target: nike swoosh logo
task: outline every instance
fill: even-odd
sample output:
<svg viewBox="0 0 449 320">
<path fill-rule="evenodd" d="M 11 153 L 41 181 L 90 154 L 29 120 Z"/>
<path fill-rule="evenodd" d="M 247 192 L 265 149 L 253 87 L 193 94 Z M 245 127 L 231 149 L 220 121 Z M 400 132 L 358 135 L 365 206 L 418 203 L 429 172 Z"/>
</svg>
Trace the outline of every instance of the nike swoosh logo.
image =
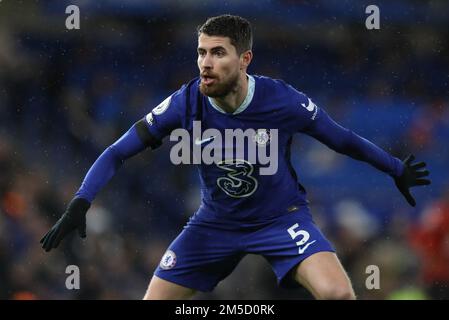
<svg viewBox="0 0 449 320">
<path fill-rule="evenodd" d="M 195 141 L 195 145 L 199 146 L 204 144 L 210 142 L 215 139 L 215 136 L 211 136 L 211 137 L 203 139 L 196 138 Z"/>
<path fill-rule="evenodd" d="M 307 107 L 306 105 L 302 103 L 301 105 L 309 111 L 312 112 L 315 108 L 316 107 L 314 103 L 312 102 L 310 98 L 308 98 L 308 103 Z"/>
<path fill-rule="evenodd" d="M 315 242 L 317 241 L 315 240 L 312 241 L 306 244 L 303 248 L 299 248 L 298 251 L 299 254 L 303 254 L 308 247 Z"/>
</svg>

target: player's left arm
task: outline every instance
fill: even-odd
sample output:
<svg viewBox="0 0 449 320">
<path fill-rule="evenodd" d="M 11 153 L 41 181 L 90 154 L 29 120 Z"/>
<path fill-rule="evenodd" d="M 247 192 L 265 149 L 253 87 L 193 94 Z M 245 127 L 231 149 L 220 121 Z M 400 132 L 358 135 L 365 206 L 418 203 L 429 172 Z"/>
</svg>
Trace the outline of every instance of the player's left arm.
<svg viewBox="0 0 449 320">
<path fill-rule="evenodd" d="M 423 178 L 429 175 L 429 171 L 424 169 L 426 165 L 424 162 L 412 163 L 416 157 L 410 155 L 402 161 L 385 151 L 377 145 L 335 122 L 323 109 L 319 108 L 315 105 L 307 98 L 309 103 L 314 105 L 302 110 L 309 118 L 308 124 L 304 126 L 301 131 L 315 138 L 332 149 L 339 153 L 347 155 L 355 159 L 366 162 L 378 169 L 390 175 L 394 180 L 397 187 L 411 206 L 415 206 L 416 202 L 408 189 L 415 186 L 428 185 L 432 182 L 429 179 Z"/>
</svg>

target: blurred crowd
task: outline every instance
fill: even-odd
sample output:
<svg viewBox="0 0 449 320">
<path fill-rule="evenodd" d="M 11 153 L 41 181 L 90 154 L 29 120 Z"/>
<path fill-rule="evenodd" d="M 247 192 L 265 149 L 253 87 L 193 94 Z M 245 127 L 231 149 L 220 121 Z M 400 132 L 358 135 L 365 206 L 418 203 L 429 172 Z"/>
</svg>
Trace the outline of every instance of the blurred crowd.
<svg viewBox="0 0 449 320">
<path fill-rule="evenodd" d="M 190 166 L 173 166 L 169 159 L 170 142 L 153 152 L 148 150 L 129 160 L 98 196 L 89 210 L 86 241 L 75 235 L 64 241 L 58 249 L 45 254 L 38 241 L 57 220 L 76 191 L 90 166 L 104 149 L 166 97 L 197 75 L 195 29 L 207 16 L 229 12 L 247 17 L 254 25 L 254 60 L 248 72 L 283 79 L 307 94 L 336 120 L 400 158 L 412 153 L 428 164 L 432 186 L 412 191 L 419 204 L 411 208 L 396 189 L 392 179 L 368 165 L 335 153 L 306 136 L 296 136 L 292 151 L 292 160 L 301 182 L 308 191 L 311 209 L 317 223 L 334 245 L 353 283 L 358 299 L 449 299 L 449 149 L 446 142 L 449 137 L 449 30 L 431 15 L 449 9 L 445 1 L 428 1 L 426 14 L 418 17 L 404 13 L 405 17 L 382 20 L 381 30 L 369 31 L 364 26 L 365 13 L 360 1 L 347 3 L 350 13 L 361 9 L 359 16 L 329 14 L 331 2 L 318 1 L 313 5 L 303 1 L 274 1 L 269 15 L 261 8 L 251 10 L 232 1 L 220 8 L 204 3 L 180 14 L 171 4 L 164 10 L 148 7 L 126 11 L 122 6 L 97 6 L 86 11 L 80 3 L 81 29 L 69 31 L 65 27 L 64 1 L 16 3 L 0 2 L 0 299 L 141 299 L 164 251 L 199 205 L 197 170 Z M 220 283 L 213 293 L 198 293 L 195 299 L 311 299 L 304 289 L 289 290 L 277 288 L 274 274 L 263 257 L 248 255 L 231 275 Z M 80 266 L 81 290 L 68 290 L 65 285 L 67 265 Z M 380 269 L 380 289 L 367 289 L 368 267 L 374 265 Z M 314 19 L 292 19 L 291 9 L 314 13 Z M 399 1 L 413 13 L 423 5 L 418 1 Z M 380 9 L 388 17 L 401 8 Z M 290 19 L 281 19 L 287 12 Z"/>
</svg>

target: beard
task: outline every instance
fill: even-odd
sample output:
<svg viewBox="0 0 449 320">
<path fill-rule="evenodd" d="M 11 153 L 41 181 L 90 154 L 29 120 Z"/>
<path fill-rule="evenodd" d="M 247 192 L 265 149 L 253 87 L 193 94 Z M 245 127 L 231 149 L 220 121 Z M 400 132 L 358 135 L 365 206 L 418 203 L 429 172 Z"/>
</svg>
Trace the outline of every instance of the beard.
<svg viewBox="0 0 449 320">
<path fill-rule="evenodd" d="M 238 84 L 239 76 L 238 72 L 225 81 L 219 82 L 217 78 L 213 78 L 216 80 L 212 85 L 206 86 L 201 80 L 199 88 L 201 93 L 209 97 L 214 98 L 224 97 L 236 88 Z"/>
</svg>

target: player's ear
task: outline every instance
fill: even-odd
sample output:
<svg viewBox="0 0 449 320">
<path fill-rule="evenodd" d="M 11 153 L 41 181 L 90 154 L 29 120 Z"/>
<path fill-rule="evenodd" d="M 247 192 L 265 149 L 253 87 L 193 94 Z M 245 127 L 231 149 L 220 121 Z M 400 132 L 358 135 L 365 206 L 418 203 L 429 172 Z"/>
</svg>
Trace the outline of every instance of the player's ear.
<svg viewBox="0 0 449 320">
<path fill-rule="evenodd" d="M 251 50 L 247 50 L 240 55 L 241 69 L 245 69 L 248 67 L 251 62 L 253 55 L 252 51 Z"/>
</svg>

